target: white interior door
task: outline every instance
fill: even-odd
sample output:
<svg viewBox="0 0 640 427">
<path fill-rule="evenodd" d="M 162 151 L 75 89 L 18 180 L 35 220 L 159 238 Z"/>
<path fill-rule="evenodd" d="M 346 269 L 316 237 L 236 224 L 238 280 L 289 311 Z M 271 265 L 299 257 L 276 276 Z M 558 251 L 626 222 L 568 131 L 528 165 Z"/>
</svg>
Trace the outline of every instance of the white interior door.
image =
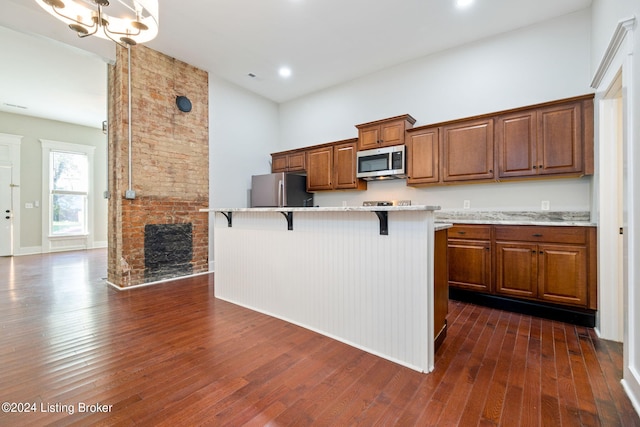
<svg viewBox="0 0 640 427">
<path fill-rule="evenodd" d="M 12 235 L 13 211 L 12 205 L 11 182 L 11 173 L 12 171 L 10 167 L 4 167 L 0 166 L 0 251 L 0 256 L 7 256 L 12 255 L 12 248 L 13 244 Z"/>
</svg>

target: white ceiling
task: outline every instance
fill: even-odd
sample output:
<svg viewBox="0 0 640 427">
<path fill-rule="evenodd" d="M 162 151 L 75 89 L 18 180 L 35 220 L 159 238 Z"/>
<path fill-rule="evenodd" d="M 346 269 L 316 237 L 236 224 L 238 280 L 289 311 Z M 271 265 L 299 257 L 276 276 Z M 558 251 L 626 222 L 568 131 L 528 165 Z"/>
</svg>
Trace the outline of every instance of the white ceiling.
<svg viewBox="0 0 640 427">
<path fill-rule="evenodd" d="M 460 11 L 451 0 L 159 0 L 160 30 L 158 37 L 146 46 L 198 67 L 278 103 L 287 101 L 406 61 L 590 7 L 591 0 L 475 0 L 475 5 Z M 0 7 L 0 51 L 3 55 L 0 70 L 0 110 L 98 127 L 106 117 L 106 60 L 113 60 L 113 44 L 96 38 L 78 39 L 73 32 L 41 9 L 34 0 L 2 0 Z M 294 74 L 286 80 L 278 76 L 278 68 L 284 65 L 289 66 Z"/>
</svg>

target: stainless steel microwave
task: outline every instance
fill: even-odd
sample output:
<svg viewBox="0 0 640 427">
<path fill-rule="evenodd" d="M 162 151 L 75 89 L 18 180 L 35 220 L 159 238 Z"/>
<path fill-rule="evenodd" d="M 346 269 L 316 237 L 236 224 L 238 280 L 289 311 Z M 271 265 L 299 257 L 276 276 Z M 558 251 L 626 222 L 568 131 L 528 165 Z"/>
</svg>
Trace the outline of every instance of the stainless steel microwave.
<svg viewBox="0 0 640 427">
<path fill-rule="evenodd" d="M 397 146 L 385 147 L 357 152 L 357 178 L 368 180 L 399 178 L 407 178 L 406 172 L 405 145 L 399 145 Z"/>
</svg>

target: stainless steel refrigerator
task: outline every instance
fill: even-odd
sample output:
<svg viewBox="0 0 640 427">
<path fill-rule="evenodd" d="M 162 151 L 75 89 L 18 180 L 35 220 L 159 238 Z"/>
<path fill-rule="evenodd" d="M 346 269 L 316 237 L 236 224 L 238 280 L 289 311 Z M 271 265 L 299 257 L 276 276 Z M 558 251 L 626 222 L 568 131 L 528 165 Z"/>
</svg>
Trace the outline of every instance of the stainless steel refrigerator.
<svg viewBox="0 0 640 427">
<path fill-rule="evenodd" d="M 251 199 L 251 207 L 309 207 L 313 206 L 313 194 L 306 191 L 306 176 L 283 173 L 271 173 L 273 174 L 257 175 L 252 176 Z"/>
</svg>

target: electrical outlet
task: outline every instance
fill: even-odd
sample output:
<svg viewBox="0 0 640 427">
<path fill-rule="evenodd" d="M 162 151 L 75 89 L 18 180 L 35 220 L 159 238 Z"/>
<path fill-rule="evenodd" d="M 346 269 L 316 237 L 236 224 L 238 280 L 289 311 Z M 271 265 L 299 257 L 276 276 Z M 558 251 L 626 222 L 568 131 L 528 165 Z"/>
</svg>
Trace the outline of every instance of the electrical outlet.
<svg viewBox="0 0 640 427">
<path fill-rule="evenodd" d="M 32 209 L 34 207 L 33 203 L 28 202 L 26 203 L 25 204 L 25 208 L 28 209 Z"/>
<path fill-rule="evenodd" d="M 544 199 L 541 203 L 541 210 L 546 210 L 547 212 L 550 208 L 550 204 L 549 201 L 545 200 Z"/>
<path fill-rule="evenodd" d="M 125 194 L 125 198 L 128 199 L 134 199 L 136 198 L 136 194 L 134 190 L 126 190 Z"/>
<path fill-rule="evenodd" d="M 464 200 L 463 203 L 463 208 L 466 209 L 470 209 L 470 200 Z"/>
</svg>

